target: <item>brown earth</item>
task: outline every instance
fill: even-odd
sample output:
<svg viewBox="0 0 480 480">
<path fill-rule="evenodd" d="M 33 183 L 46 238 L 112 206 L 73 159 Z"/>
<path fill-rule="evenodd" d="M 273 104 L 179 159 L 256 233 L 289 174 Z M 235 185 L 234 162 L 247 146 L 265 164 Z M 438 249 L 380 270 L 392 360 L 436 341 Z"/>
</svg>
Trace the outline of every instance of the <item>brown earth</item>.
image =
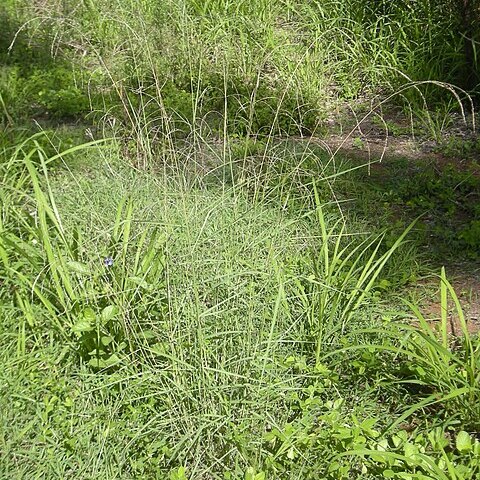
<svg viewBox="0 0 480 480">
<path fill-rule="evenodd" d="M 459 269 L 457 264 L 457 271 L 451 272 L 448 276 L 451 284 L 455 291 L 461 305 L 465 319 L 468 332 L 474 334 L 480 331 L 480 270 L 473 272 Z M 441 307 L 439 289 L 433 290 L 435 283 L 439 283 L 438 279 L 426 281 L 424 286 L 429 293 L 421 306 L 421 310 L 426 319 L 433 325 L 439 325 L 441 320 Z M 447 316 L 449 333 L 455 336 L 462 335 L 462 327 L 458 313 L 453 301 L 449 298 Z"/>
<path fill-rule="evenodd" d="M 403 133 L 394 135 L 387 127 L 385 122 L 382 126 L 372 120 L 373 116 L 368 117 L 360 123 L 343 129 L 338 133 L 332 134 L 314 142 L 323 146 L 333 157 L 337 154 L 345 155 L 353 160 L 365 163 L 377 175 L 388 174 L 386 167 L 389 161 L 400 158 L 410 160 L 415 167 L 432 166 L 440 172 L 449 165 L 454 164 L 458 169 L 467 168 L 476 175 L 480 175 L 480 152 L 472 152 L 468 155 L 445 153 L 442 149 L 442 145 L 454 144 L 459 146 L 463 142 L 478 143 L 478 131 L 474 117 L 464 118 L 459 115 L 454 119 L 454 125 L 442 132 L 442 144 L 425 138 L 406 133 L 409 129 L 408 122 L 399 118 L 389 118 L 388 123 Z M 448 277 L 461 303 L 469 333 L 476 333 L 480 331 L 480 263 L 467 262 L 463 264 L 445 265 Z M 425 292 L 425 299 L 421 311 L 433 325 L 441 320 L 441 308 L 439 290 L 439 278 L 432 278 L 419 285 Z M 449 301 L 448 319 L 450 333 L 455 336 L 462 335 L 462 329 L 452 301 Z"/>
</svg>

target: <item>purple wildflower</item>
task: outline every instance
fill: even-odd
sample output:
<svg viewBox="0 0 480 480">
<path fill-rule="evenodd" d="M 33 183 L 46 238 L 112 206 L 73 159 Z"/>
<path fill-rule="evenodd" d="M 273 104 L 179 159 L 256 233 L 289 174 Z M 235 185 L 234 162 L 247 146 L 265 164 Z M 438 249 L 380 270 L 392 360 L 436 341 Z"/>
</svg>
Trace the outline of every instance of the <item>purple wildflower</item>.
<svg viewBox="0 0 480 480">
<path fill-rule="evenodd" d="M 112 257 L 106 257 L 104 260 L 104 264 L 106 267 L 110 267 L 113 266 L 114 262 Z"/>
</svg>

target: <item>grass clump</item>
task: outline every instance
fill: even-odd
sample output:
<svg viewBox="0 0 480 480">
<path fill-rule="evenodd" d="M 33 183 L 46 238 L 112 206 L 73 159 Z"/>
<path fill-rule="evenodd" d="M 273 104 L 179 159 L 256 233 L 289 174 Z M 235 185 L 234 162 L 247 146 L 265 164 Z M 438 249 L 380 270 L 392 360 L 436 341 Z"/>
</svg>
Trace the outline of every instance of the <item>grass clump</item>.
<svg viewBox="0 0 480 480">
<path fill-rule="evenodd" d="M 93 110 L 95 120 L 122 129 L 122 133 L 138 142 L 147 135 L 151 148 L 163 136 L 204 136 L 228 133 L 238 135 L 308 135 L 322 132 L 333 105 L 342 101 L 402 92 L 394 99 L 421 118 L 426 106 L 441 108 L 451 104 L 451 89 L 468 106 L 467 91 L 474 95 L 477 87 L 473 79 L 478 68 L 474 44 L 477 34 L 474 24 L 456 2 L 449 1 L 435 8 L 428 2 L 390 7 L 383 2 L 361 4 L 355 1 L 331 2 L 240 2 L 164 2 L 160 4 L 147 0 L 135 3 L 119 0 L 115 2 L 64 2 L 61 6 L 54 2 L 31 3 L 20 0 L 10 0 L 3 10 L 2 17 L 5 27 L 1 48 L 7 64 L 3 68 L 2 92 L 5 119 L 12 121 L 28 113 L 50 118 L 82 117 Z"/>
<path fill-rule="evenodd" d="M 224 479 L 307 479 L 386 478 L 471 479 L 479 474 L 478 340 L 443 269 L 440 276 L 440 320 L 438 329 L 416 304 L 398 301 L 421 273 L 415 236 L 423 219 L 398 220 L 399 229 L 385 228 L 390 218 L 358 174 L 363 167 L 314 137 L 325 130 L 333 104 L 367 95 L 384 95 L 359 123 L 376 114 L 386 102 L 402 97 L 421 119 L 427 102 L 443 102 L 440 86 L 454 96 L 465 118 L 464 85 L 451 86 L 476 59 L 459 59 L 458 12 L 451 1 L 434 11 L 428 2 L 417 2 L 413 8 L 368 2 L 288 2 L 168 1 L 28 2 L 9 0 L 2 8 L 0 99 L 3 136 L 0 143 L 0 358 L 0 477 Z M 414 218 L 426 206 L 440 211 L 450 205 L 449 192 L 476 192 L 475 176 L 458 178 L 447 191 L 429 175 L 412 187 L 397 181 L 386 197 L 411 203 Z M 453 339 L 448 330 L 448 311 L 452 304 L 462 335 Z M 474 219 L 469 232 L 457 236 L 475 244 Z M 45 127 L 32 136 L 31 120 Z M 446 58 L 445 69 L 435 59 Z"/>
<path fill-rule="evenodd" d="M 418 311 L 419 325 L 405 327 L 383 314 L 391 327 L 386 332 L 377 318 L 379 292 L 386 291 L 382 270 L 402 246 L 403 236 L 390 248 L 381 245 L 382 237 L 352 233 L 316 184 L 301 216 L 294 216 L 277 202 L 281 195 L 254 196 L 239 183 L 185 183 L 185 177 L 138 171 L 119 160 L 114 148 L 96 143 L 48 158 L 36 137 L 21 144 L 3 166 L 6 189 L 1 237 L 1 283 L 15 296 L 2 295 L 4 369 L 2 373 L 2 402 L 16 407 L 3 410 L 2 473 L 12 476 L 39 473 L 104 478 L 141 476 L 151 478 L 331 478 L 421 475 L 425 478 L 466 478 L 477 473 L 478 442 L 467 433 L 476 427 L 476 340 L 465 335 L 465 348 L 451 345 L 443 329 L 439 340 Z M 67 155 L 95 156 L 97 163 L 66 167 Z M 443 275 L 442 299 L 454 293 Z M 414 429 L 398 428 L 411 421 Z M 454 366 L 464 365 L 465 375 Z"/>
</svg>

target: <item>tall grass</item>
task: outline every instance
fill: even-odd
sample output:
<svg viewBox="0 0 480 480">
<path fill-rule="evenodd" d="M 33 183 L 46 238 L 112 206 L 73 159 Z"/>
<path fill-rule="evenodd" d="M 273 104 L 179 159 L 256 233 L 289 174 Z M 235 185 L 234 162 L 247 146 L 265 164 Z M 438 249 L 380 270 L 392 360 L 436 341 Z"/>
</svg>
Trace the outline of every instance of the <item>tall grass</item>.
<svg viewBox="0 0 480 480">
<path fill-rule="evenodd" d="M 465 65 L 458 13 L 453 1 L 435 7 L 429 2 L 417 2 L 413 5 L 388 6 L 384 3 L 334 2 L 182 2 L 157 3 L 146 0 L 134 3 L 119 0 L 112 2 L 65 3 L 61 9 L 56 3 L 46 2 L 31 8 L 19 1 L 18 6 L 25 6 L 18 20 L 22 34 L 27 32 L 33 42 L 51 43 L 51 51 L 74 59 L 81 71 L 77 81 L 90 95 L 93 108 L 109 127 L 120 128 L 130 150 L 140 150 L 147 156 L 154 150 L 173 156 L 173 139 L 181 136 L 194 144 L 202 138 L 230 135 L 320 134 L 327 115 L 336 101 L 380 94 L 385 97 L 410 82 L 420 82 L 418 88 L 405 90 L 396 100 L 405 99 L 407 104 L 416 111 L 423 111 L 425 98 L 429 106 L 449 94 L 439 83 L 461 86 Z"/>
<path fill-rule="evenodd" d="M 23 416 L 53 431 L 56 457 L 42 463 L 41 439 L 33 436 L 29 454 L 22 461 L 25 473 L 40 468 L 46 472 L 71 468 L 87 476 L 137 475 L 179 478 L 263 477 L 286 478 L 378 476 L 388 469 L 399 475 L 451 476 L 441 456 L 474 472 L 474 441 L 457 429 L 462 454 L 441 440 L 443 433 L 435 433 L 443 455 L 418 435 L 403 437 L 397 425 L 436 405 L 438 418 L 467 430 L 476 426 L 477 350 L 473 339 L 466 335 L 463 351 L 448 343 L 444 317 L 439 338 L 419 315 L 419 327 L 400 325 L 384 333 L 369 313 L 375 308 L 382 270 L 403 244 L 403 236 L 389 249 L 381 245 L 382 236 L 352 235 L 337 211 L 324 202 L 318 179 L 313 184 L 311 209 L 296 219 L 276 205 L 273 197 L 254 196 L 236 186 L 193 187 L 170 176 L 140 172 L 117 161 L 84 177 L 50 171 L 53 162 L 92 148 L 99 157 L 103 151 L 95 144 L 47 158 L 37 138 L 25 141 L 4 167 L 4 181 L 10 182 L 1 237 L 2 281 L 15 291 L 13 325 L 16 341 L 8 347 L 7 372 L 37 357 L 54 366 L 55 394 L 47 387 L 40 414 L 32 420 L 26 408 Z M 376 394 L 361 385 L 372 381 L 384 393 L 391 412 L 376 403 Z M 22 375 L 22 381 L 33 398 L 42 395 L 38 382 Z M 410 404 L 387 398 L 393 392 L 407 391 L 414 385 Z M 98 453 L 93 464 L 86 445 L 92 434 Z M 446 291 L 455 298 L 443 273 L 442 302 L 445 307 Z M 89 412 L 105 415 L 107 427 Z M 421 450 L 412 459 L 410 442 Z M 80 381 L 75 388 L 71 383 L 77 374 Z M 8 460 L 9 471 L 20 471 Z M 390 354 L 388 364 L 381 355 Z"/>
<path fill-rule="evenodd" d="M 49 155 L 40 133 L 3 152 L 0 230 L 0 308 L 5 333 L 0 336 L 5 367 L 0 374 L 4 410 L 0 474 L 78 476 L 84 478 L 258 479 L 325 478 L 473 478 L 478 472 L 479 443 L 468 434 L 478 428 L 478 341 L 468 333 L 459 301 L 443 271 L 441 277 L 442 325 L 437 333 L 413 304 L 417 325 L 403 312 L 383 329 L 382 294 L 403 273 L 387 267 L 406 265 L 412 252 L 405 241 L 413 225 L 387 246 L 384 233 L 371 233 L 344 212 L 333 184 L 360 166 L 342 166 L 338 152 L 324 152 L 309 140 L 289 142 L 277 137 L 319 134 L 330 102 L 367 92 L 406 92 L 405 77 L 426 82 L 414 84 L 422 103 L 440 70 L 431 55 L 455 59 L 459 39 L 450 38 L 451 20 L 419 1 L 422 16 L 386 4 L 349 2 L 155 2 L 104 2 L 23 4 L 29 38 L 49 44 L 54 52 L 75 58 L 84 74 L 78 86 L 88 92 L 102 135 L 113 134 L 112 142 L 96 141 Z M 453 300 L 463 333 L 462 342 L 451 343 L 446 327 L 447 295 Z M 84 165 L 76 171 L 68 156 L 75 156 Z M 424 22 L 435 24 L 427 43 Z M 411 434 L 400 427 L 410 421 Z"/>
</svg>

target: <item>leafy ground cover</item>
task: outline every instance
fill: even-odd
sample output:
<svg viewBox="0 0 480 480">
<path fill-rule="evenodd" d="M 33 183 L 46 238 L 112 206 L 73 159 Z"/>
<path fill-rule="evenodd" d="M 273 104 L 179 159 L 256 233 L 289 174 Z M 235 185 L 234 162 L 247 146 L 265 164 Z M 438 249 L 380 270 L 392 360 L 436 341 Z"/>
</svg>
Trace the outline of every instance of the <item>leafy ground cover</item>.
<svg viewBox="0 0 480 480">
<path fill-rule="evenodd" d="M 468 274 L 476 278 L 480 212 L 476 136 L 444 136 L 466 116 L 476 93 L 461 82 L 472 61 L 460 55 L 465 37 L 455 1 L 434 9 L 429 2 L 393 6 L 384 2 L 206 2 L 102 1 L 66 2 L 8 0 L 0 8 L 0 207 L 0 478 L 191 479 L 471 479 L 480 475 L 479 340 L 471 320 L 478 282 L 468 285 L 448 280 L 461 259 L 468 262 Z M 380 129 L 387 139 L 413 134 L 440 149 L 429 164 L 422 156 L 394 158 L 369 146 L 368 128 Z M 348 151 L 333 143 L 330 129 L 350 143 Z M 340 110 L 345 130 L 331 121 Z M 341 110 L 347 104 L 351 112 L 347 119 Z M 387 109 L 400 113 L 398 123 Z"/>
</svg>

